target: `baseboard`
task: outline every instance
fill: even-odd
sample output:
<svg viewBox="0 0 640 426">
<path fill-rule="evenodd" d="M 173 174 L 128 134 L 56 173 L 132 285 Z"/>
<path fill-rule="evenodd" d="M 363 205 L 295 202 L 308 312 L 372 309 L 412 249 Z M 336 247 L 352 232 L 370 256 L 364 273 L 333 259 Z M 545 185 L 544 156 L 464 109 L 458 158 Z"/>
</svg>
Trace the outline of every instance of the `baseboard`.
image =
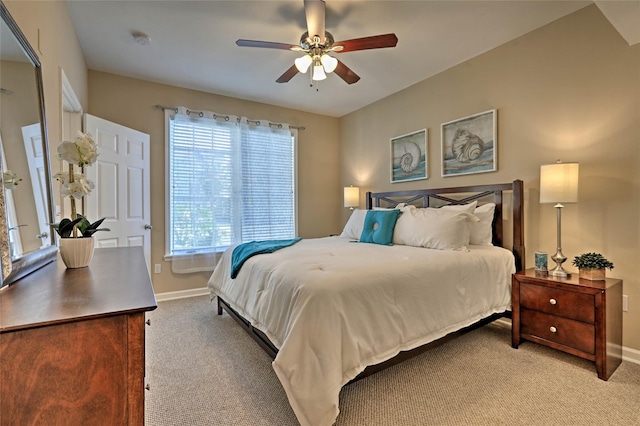
<svg viewBox="0 0 640 426">
<path fill-rule="evenodd" d="M 509 318 L 504 318 L 504 317 L 496 320 L 491 324 L 493 324 L 506 329 L 511 330 L 511 319 Z"/>
<path fill-rule="evenodd" d="M 199 288 L 179 291 L 165 292 L 156 294 L 156 300 L 159 302 L 178 299 L 208 295 L 209 291 L 207 287 Z"/>
<path fill-rule="evenodd" d="M 628 361 L 633 363 L 640 364 L 640 351 L 635 349 L 628 348 L 623 346 L 622 351 L 622 358 L 624 361 Z"/>
<path fill-rule="evenodd" d="M 622 359 L 631 363 L 640 364 L 640 351 L 635 349 L 629 348 L 622 346 Z M 507 318 L 501 318 L 491 323 L 505 329 L 511 330 L 511 320 Z"/>
</svg>

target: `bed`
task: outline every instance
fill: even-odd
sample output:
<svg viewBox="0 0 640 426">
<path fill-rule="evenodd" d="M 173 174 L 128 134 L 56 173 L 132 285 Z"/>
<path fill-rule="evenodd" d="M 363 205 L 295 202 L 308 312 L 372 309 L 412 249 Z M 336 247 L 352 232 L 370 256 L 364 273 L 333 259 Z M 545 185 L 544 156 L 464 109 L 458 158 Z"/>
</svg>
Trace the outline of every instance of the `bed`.
<svg viewBox="0 0 640 426">
<path fill-rule="evenodd" d="M 255 256 L 247 260 L 235 279 L 230 279 L 232 248 L 225 252 L 208 282 L 212 300 L 217 297 L 218 315 L 227 310 L 273 358 L 273 366 L 300 424 L 318 426 L 334 424 L 339 412 L 338 402 L 340 389 L 348 383 L 415 355 L 446 339 L 510 313 L 510 293 L 511 273 L 524 268 L 523 197 L 522 180 L 513 183 L 464 187 L 373 193 L 366 193 L 366 207 L 370 214 L 389 216 L 401 209 L 394 234 L 394 245 L 360 243 L 349 237 L 347 229 L 355 216 L 354 211 L 341 236 L 302 240 L 290 246 L 266 255 Z M 405 235 L 407 241 L 420 234 L 408 218 L 425 214 L 465 219 L 473 233 L 480 216 L 481 206 L 490 207 L 488 244 L 471 244 L 452 250 L 427 248 L 395 239 Z M 502 248 L 509 239 L 510 250 Z M 451 214 L 447 210 L 463 212 Z"/>
</svg>

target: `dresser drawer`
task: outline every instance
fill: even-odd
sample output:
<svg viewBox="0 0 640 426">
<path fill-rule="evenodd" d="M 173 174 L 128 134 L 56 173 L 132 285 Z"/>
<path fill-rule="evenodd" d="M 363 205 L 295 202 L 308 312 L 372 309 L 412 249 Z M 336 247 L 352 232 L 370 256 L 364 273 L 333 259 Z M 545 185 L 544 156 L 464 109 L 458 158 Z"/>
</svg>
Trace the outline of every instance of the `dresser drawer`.
<svg viewBox="0 0 640 426">
<path fill-rule="evenodd" d="M 582 351 L 589 354 L 595 354 L 595 326 L 590 324 L 527 309 L 521 309 L 521 333 L 535 336 Z"/>
<path fill-rule="evenodd" d="M 531 309 L 562 317 L 593 324 L 595 323 L 595 299 L 593 295 L 540 286 L 527 283 L 520 284 L 520 305 L 524 308 Z"/>
</svg>

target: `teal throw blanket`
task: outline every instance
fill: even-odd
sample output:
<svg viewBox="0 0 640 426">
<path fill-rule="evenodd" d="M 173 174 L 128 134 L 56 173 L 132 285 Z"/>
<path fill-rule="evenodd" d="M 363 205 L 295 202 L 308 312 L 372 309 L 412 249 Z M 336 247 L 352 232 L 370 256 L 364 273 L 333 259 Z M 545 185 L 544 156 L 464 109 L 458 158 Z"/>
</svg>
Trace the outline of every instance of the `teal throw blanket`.
<svg viewBox="0 0 640 426">
<path fill-rule="evenodd" d="M 295 239 L 279 240 L 255 241 L 241 244 L 234 248 L 232 253 L 231 268 L 231 278 L 235 279 L 245 261 L 251 257 L 260 254 L 271 253 L 278 250 L 293 245 L 302 239 L 300 238 L 293 238 Z"/>
</svg>

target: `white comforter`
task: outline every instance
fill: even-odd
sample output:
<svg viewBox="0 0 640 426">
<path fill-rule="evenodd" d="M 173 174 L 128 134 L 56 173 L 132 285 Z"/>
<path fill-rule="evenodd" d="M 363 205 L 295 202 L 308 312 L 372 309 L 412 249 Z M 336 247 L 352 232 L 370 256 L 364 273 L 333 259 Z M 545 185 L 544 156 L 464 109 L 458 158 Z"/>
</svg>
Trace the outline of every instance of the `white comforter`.
<svg viewBox="0 0 640 426">
<path fill-rule="evenodd" d="M 504 312 L 510 305 L 510 276 L 515 271 L 513 253 L 501 248 L 486 246 L 473 246 L 467 251 L 444 251 L 398 245 L 386 246 L 351 242 L 339 237 L 302 240 L 294 245 L 269 254 L 255 256 L 246 261 L 235 280 L 230 280 L 231 248 L 226 252 L 213 273 L 208 284 L 212 298 L 218 295 L 254 326 L 266 334 L 279 351 L 272 365 L 287 394 L 290 403 L 301 425 L 323 426 L 333 424 L 339 413 L 339 390 L 368 366 L 382 362 L 405 350 L 430 342 L 497 312 Z"/>
</svg>

